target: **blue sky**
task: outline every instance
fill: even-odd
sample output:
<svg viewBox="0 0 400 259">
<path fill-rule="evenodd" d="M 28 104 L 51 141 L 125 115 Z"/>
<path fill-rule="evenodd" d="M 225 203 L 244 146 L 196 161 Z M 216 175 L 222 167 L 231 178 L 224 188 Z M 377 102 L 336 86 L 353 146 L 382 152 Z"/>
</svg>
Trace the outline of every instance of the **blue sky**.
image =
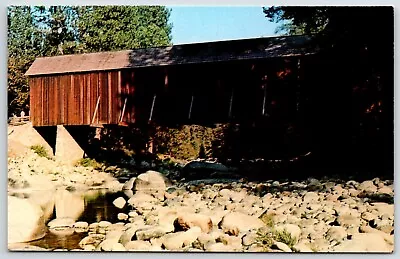
<svg viewBox="0 0 400 259">
<path fill-rule="evenodd" d="M 201 7 L 167 6 L 172 9 L 170 19 L 173 24 L 172 33 L 172 40 L 173 44 L 178 44 L 211 41 L 224 40 L 273 36 L 277 24 L 269 22 L 265 17 L 260 6 L 226 7 Z"/>
</svg>

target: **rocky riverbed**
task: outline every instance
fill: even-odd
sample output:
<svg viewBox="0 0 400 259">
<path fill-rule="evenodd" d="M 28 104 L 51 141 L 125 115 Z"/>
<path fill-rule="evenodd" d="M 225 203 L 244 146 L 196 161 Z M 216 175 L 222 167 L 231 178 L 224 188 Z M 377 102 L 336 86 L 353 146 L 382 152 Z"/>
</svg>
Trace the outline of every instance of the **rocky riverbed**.
<svg viewBox="0 0 400 259">
<path fill-rule="evenodd" d="M 47 233 L 66 236 L 76 233 L 83 233 L 78 245 L 73 251 L 146 251 L 243 252 L 392 252 L 394 248 L 394 226 L 393 181 L 376 178 L 361 182 L 328 178 L 316 179 L 254 182 L 241 178 L 223 178 L 186 180 L 175 173 L 161 173 L 151 170 L 141 173 L 127 171 L 117 174 L 95 170 L 89 167 L 77 167 L 69 166 L 38 156 L 32 152 L 27 152 L 25 156 L 8 159 L 8 192 L 9 250 L 41 250 L 45 248 L 29 245 L 28 240 L 41 238 Z M 100 189 L 112 192 L 124 191 L 124 195 L 115 198 L 113 205 L 124 210 L 112 222 L 103 220 L 89 222 L 77 221 L 84 210 L 76 207 L 83 206 L 79 195 Z"/>
</svg>

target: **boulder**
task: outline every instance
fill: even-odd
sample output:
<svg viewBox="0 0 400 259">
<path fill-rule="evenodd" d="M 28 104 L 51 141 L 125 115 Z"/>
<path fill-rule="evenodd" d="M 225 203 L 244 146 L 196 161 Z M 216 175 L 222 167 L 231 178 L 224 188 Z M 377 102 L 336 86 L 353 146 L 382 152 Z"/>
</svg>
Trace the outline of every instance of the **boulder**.
<svg viewBox="0 0 400 259">
<path fill-rule="evenodd" d="M 118 213 L 117 218 L 119 219 L 117 220 L 122 220 L 123 221 L 128 219 L 129 217 L 127 214 L 123 213 Z"/>
<path fill-rule="evenodd" d="M 374 233 L 360 233 L 352 236 L 352 239 L 344 242 L 334 248 L 334 252 L 353 252 L 360 253 L 367 252 L 388 253 L 393 251 L 393 246 L 388 245 L 382 236 L 378 234 Z"/>
<path fill-rule="evenodd" d="M 109 240 L 107 239 L 101 242 L 96 250 L 103 251 L 126 251 L 126 248 L 120 243 L 114 240 Z"/>
<path fill-rule="evenodd" d="M 331 242 L 332 241 L 340 242 L 344 240 L 347 236 L 347 233 L 345 228 L 340 226 L 333 226 L 329 228 L 325 235 L 325 238 L 329 241 Z"/>
<path fill-rule="evenodd" d="M 90 234 L 90 235 L 85 237 L 79 242 L 79 246 L 83 249 L 85 249 L 85 247 L 89 245 L 92 246 L 96 247 L 104 240 L 105 236 L 106 235 L 98 234 Z"/>
<path fill-rule="evenodd" d="M 228 245 L 226 245 L 222 243 L 210 243 L 205 246 L 205 250 L 208 252 L 232 252 L 236 250 L 232 247 Z"/>
<path fill-rule="evenodd" d="M 243 213 L 237 212 L 231 212 L 224 216 L 218 225 L 224 232 L 229 234 L 238 236 L 239 233 L 248 231 L 252 229 L 257 229 L 262 227 L 265 226 L 263 222 L 261 220 L 254 216 L 250 216 Z"/>
<path fill-rule="evenodd" d="M 125 206 L 126 202 L 126 200 L 122 197 L 120 197 L 116 199 L 113 202 L 114 206 L 120 209 L 121 209 Z"/>
<path fill-rule="evenodd" d="M 212 230 L 213 224 L 213 223 L 210 217 L 205 215 L 197 214 L 184 214 L 180 216 L 174 221 L 175 230 L 178 231 L 185 231 L 194 226 L 200 227 L 203 232 L 208 233 Z"/>
<path fill-rule="evenodd" d="M 83 232 L 87 232 L 89 228 L 89 224 L 87 222 L 79 221 L 74 224 L 74 228 L 75 232 L 79 233 Z"/>
<path fill-rule="evenodd" d="M 360 192 L 373 193 L 377 192 L 377 186 L 372 182 L 374 181 L 365 181 L 363 182 L 357 187 Z"/>
<path fill-rule="evenodd" d="M 303 197 L 303 202 L 307 204 L 307 203 L 311 203 L 318 202 L 319 198 L 318 194 L 314 192 L 307 192 Z"/>
<path fill-rule="evenodd" d="M 52 229 L 73 228 L 74 226 L 75 220 L 71 218 L 56 218 L 48 223 L 47 226 L 50 228 L 48 229 Z"/>
<path fill-rule="evenodd" d="M 132 190 L 135 192 L 141 192 L 149 194 L 157 198 L 162 200 L 164 199 L 164 195 L 167 185 L 169 185 L 169 180 L 162 174 L 158 172 L 149 170 L 145 173 L 141 174 L 135 179 L 133 183 Z"/>
<path fill-rule="evenodd" d="M 276 241 L 272 244 L 271 248 L 273 249 L 277 249 L 280 250 L 284 252 L 292 252 L 292 251 L 289 246 L 284 243 Z"/>
<path fill-rule="evenodd" d="M 8 196 L 8 219 L 7 223 L 8 227 L 8 243 L 26 242 L 39 239 L 45 236 L 46 232 L 46 227 L 45 223 L 44 214 L 40 206 L 33 203 L 27 200 L 11 196 Z"/>
<path fill-rule="evenodd" d="M 136 192 L 128 201 L 128 203 L 135 208 L 140 208 L 146 206 L 147 207 L 149 203 L 153 203 L 157 201 L 154 197 L 149 194 L 148 194 L 141 192 Z"/>
<path fill-rule="evenodd" d="M 135 240 L 133 241 L 129 241 L 129 242 L 125 244 L 125 248 L 129 251 L 150 251 L 152 246 L 150 242 L 142 240 Z"/>
<path fill-rule="evenodd" d="M 165 235 L 166 233 L 165 229 L 159 226 L 149 226 L 151 227 L 147 227 L 140 229 L 138 229 L 135 234 L 138 241 L 139 240 L 149 240 L 153 238 L 158 238 Z"/>
<path fill-rule="evenodd" d="M 189 245 L 195 241 L 200 235 L 202 233 L 200 228 L 198 227 L 193 227 L 188 230 L 184 232 L 180 232 L 167 234 L 166 235 L 162 237 L 162 245 L 167 249 L 172 251 L 177 250 L 182 250 L 183 247 Z"/>
</svg>

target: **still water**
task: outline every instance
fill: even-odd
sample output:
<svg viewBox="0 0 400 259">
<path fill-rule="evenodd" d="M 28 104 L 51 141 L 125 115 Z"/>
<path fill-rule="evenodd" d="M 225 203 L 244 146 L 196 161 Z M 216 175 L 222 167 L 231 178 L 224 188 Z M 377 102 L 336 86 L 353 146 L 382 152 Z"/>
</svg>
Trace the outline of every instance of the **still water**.
<svg viewBox="0 0 400 259">
<path fill-rule="evenodd" d="M 120 222 L 117 217 L 118 213 L 128 213 L 130 208 L 126 205 L 121 210 L 113 205 L 114 200 L 119 197 L 124 197 L 127 201 L 128 199 L 123 192 L 110 193 L 105 190 L 97 190 L 95 191 L 91 191 L 84 194 L 84 202 L 85 206 L 84 211 L 77 221 L 84 221 L 90 224 L 95 222 L 106 221 L 113 223 Z M 29 242 L 26 244 L 48 249 L 66 249 L 70 250 L 75 249 L 80 249 L 79 243 L 88 233 L 81 233 L 71 232 L 63 234 L 55 234 L 47 230 L 47 234 L 42 239 Z M 55 217 L 55 211 L 53 214 L 53 220 Z"/>
</svg>

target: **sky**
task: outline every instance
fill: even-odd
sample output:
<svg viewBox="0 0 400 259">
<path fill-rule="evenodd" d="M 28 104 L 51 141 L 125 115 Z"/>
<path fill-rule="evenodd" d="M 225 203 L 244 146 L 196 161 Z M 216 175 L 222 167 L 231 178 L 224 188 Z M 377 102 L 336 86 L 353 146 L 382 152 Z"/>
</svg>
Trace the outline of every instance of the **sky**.
<svg viewBox="0 0 400 259">
<path fill-rule="evenodd" d="M 277 36 L 274 32 L 278 24 L 270 22 L 264 15 L 260 6 L 228 7 L 195 7 L 173 6 L 166 6 L 172 10 L 169 21 L 173 24 L 172 33 L 172 44 L 178 44 L 237 39 L 262 37 L 269 36 Z"/>
</svg>

